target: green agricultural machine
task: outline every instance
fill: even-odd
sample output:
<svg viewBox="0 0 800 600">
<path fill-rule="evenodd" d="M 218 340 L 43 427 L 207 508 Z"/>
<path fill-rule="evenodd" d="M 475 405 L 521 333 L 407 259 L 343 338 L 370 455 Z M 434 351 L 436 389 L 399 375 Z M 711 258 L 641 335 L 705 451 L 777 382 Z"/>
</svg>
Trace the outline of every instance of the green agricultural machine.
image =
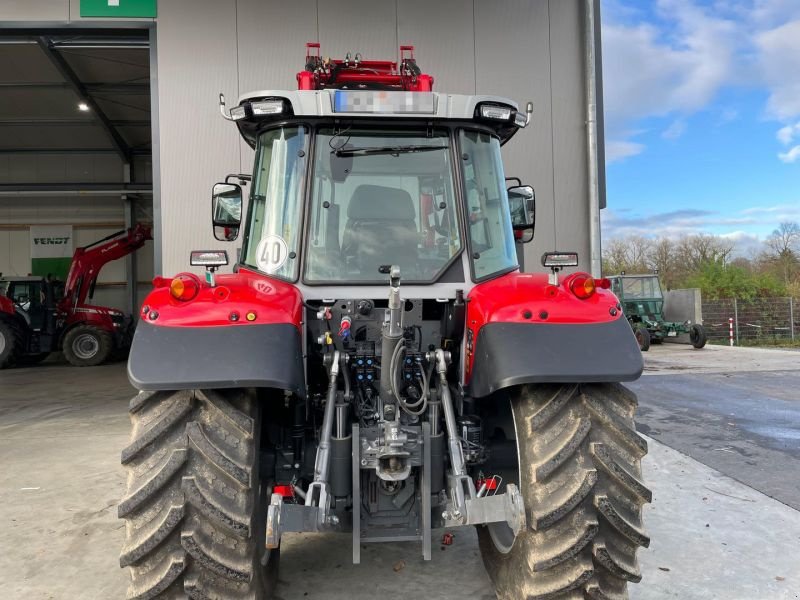
<svg viewBox="0 0 800 600">
<path fill-rule="evenodd" d="M 681 334 L 688 334 L 690 342 L 695 349 L 703 348 L 707 341 L 706 333 L 702 325 L 688 321 L 682 322 L 665 321 L 663 314 L 664 301 L 659 279 L 657 274 L 639 275 L 622 275 L 609 277 L 613 291 L 621 302 L 623 311 L 631 326 L 642 351 L 647 351 L 652 343 L 661 343 L 666 338 L 676 337 Z"/>
</svg>

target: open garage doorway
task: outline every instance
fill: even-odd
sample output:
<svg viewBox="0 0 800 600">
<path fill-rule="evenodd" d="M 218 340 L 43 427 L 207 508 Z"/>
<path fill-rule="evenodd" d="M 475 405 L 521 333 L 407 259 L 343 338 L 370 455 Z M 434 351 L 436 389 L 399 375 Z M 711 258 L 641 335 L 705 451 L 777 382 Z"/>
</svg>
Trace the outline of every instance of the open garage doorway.
<svg viewBox="0 0 800 600">
<path fill-rule="evenodd" d="M 7 277 L 44 276 L 65 277 L 73 251 L 140 224 L 152 227 L 154 221 L 151 98 L 151 28 L 68 28 L 42 29 L 0 29 L 0 271 Z M 141 248 L 103 266 L 92 287 L 91 303 L 135 314 L 153 276 L 153 241 Z"/>
</svg>

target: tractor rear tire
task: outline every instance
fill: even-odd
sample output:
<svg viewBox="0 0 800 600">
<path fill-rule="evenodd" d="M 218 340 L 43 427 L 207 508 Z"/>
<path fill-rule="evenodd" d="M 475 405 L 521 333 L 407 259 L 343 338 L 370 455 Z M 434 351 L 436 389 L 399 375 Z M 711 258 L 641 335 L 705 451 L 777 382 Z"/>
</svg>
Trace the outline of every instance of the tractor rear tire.
<svg viewBox="0 0 800 600">
<path fill-rule="evenodd" d="M 129 567 L 132 581 L 127 596 L 129 600 L 193 598 L 252 600 L 268 597 L 277 581 L 269 579 L 269 563 L 275 557 L 265 549 L 267 492 L 259 472 L 259 452 L 261 421 L 261 407 L 254 390 L 185 390 L 177 391 L 142 392 L 130 402 L 130 413 L 133 429 L 130 444 L 122 451 L 122 462 L 128 474 L 126 495 L 118 507 L 119 517 L 126 520 L 126 540 L 120 556 L 120 566 Z"/>
<path fill-rule="evenodd" d="M 635 330 L 635 336 L 640 348 L 642 352 L 648 351 L 651 345 L 651 337 L 649 332 L 645 327 L 640 327 Z"/>
<path fill-rule="evenodd" d="M 68 331 L 64 338 L 62 347 L 65 358 L 74 366 L 82 367 L 99 365 L 107 361 L 114 348 L 113 338 L 109 332 L 90 325 L 79 325 Z"/>
<path fill-rule="evenodd" d="M 510 393 L 520 467 L 518 484 L 525 502 L 528 525 L 509 546 L 495 541 L 499 539 L 491 526 L 478 528 L 483 560 L 500 600 L 591 599 L 627 599 L 627 581 L 638 582 L 641 578 L 636 559 L 636 548 L 649 545 L 649 539 L 642 529 L 641 510 L 644 503 L 651 501 L 651 492 L 642 484 L 640 463 L 647 450 L 647 443 L 635 432 L 633 418 L 637 403 L 635 394 L 618 384 L 549 384 L 511 388 Z"/>
<path fill-rule="evenodd" d="M 24 339 L 23 332 L 13 323 L 4 320 L 0 322 L 0 369 L 8 367 L 17 363 L 24 349 Z"/>
<path fill-rule="evenodd" d="M 692 346 L 697 349 L 701 349 L 706 345 L 707 341 L 707 335 L 703 326 L 699 324 L 693 324 L 690 330 L 689 336 Z"/>
</svg>

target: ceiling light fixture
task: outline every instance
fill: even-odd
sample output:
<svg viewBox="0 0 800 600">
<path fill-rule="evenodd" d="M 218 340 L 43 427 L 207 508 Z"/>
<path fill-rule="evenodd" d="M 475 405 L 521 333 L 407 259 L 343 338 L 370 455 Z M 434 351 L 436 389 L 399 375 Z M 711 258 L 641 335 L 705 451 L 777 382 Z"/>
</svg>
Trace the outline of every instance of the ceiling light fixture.
<svg viewBox="0 0 800 600">
<path fill-rule="evenodd" d="M 84 102 L 82 102 L 78 104 L 78 109 L 83 112 L 86 112 L 90 110 L 90 108 L 88 104 Z"/>
</svg>

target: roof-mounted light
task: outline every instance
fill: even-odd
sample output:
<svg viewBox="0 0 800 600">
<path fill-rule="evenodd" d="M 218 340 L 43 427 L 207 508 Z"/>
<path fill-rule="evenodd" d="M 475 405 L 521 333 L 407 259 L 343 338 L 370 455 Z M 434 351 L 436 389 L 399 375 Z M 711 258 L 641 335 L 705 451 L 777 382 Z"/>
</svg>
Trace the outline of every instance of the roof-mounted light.
<svg viewBox="0 0 800 600">
<path fill-rule="evenodd" d="M 541 264 L 547 268 L 555 268 L 559 269 L 567 267 L 574 267 L 578 265 L 578 254 L 574 252 L 548 252 L 542 255 Z"/>
<path fill-rule="evenodd" d="M 230 115 L 233 120 L 237 121 L 246 118 L 246 107 L 243 105 L 232 108 L 230 111 Z"/>
<path fill-rule="evenodd" d="M 529 119 L 528 115 L 523 113 L 517 112 L 514 117 L 514 122 L 517 127 L 523 128 L 527 126 Z"/>
<path fill-rule="evenodd" d="M 270 100 L 266 101 L 251 102 L 251 108 L 253 116 L 268 116 L 281 114 L 284 110 L 284 105 L 283 100 Z"/>
<path fill-rule="evenodd" d="M 513 110 L 509 107 L 483 104 L 480 108 L 480 113 L 482 117 L 487 119 L 509 121 Z"/>
</svg>

